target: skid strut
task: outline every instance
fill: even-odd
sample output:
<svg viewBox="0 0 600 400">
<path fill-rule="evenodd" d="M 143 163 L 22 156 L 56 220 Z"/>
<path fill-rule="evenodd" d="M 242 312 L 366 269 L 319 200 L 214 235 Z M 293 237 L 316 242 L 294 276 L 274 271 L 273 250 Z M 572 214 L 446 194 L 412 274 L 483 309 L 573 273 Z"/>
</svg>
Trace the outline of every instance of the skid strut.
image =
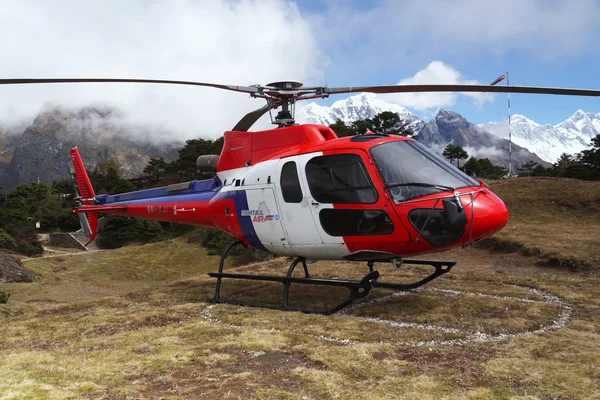
<svg viewBox="0 0 600 400">
<path fill-rule="evenodd" d="M 218 272 L 211 272 L 207 274 L 217 279 L 215 291 L 212 301 L 218 303 L 226 303 L 247 306 L 259 307 L 289 311 L 299 311 L 307 313 L 332 314 L 351 304 L 355 301 L 364 297 L 375 287 L 379 287 L 400 290 L 409 290 L 421 286 L 450 271 L 456 262 L 442 261 L 412 260 L 403 260 L 403 264 L 432 265 L 436 271 L 418 282 L 406 283 L 378 282 L 379 272 L 373 269 L 373 262 L 368 263 L 370 272 L 360 280 L 348 280 L 312 277 L 309 273 L 305 258 L 301 257 L 296 258 L 289 267 L 286 276 L 230 273 L 224 273 L 223 269 L 226 256 L 231 249 L 242 242 L 233 243 L 226 249 L 221 258 Z M 223 278 L 261 281 L 266 282 L 279 282 L 284 285 L 283 298 L 281 304 L 275 304 L 228 299 L 224 299 L 220 297 L 221 282 Z M 348 296 L 338 303 L 328 308 L 314 308 L 289 305 L 289 289 L 292 283 L 327 286 L 345 287 L 349 292 Z M 292 277 L 293 271 L 301 262 L 304 270 L 304 277 Z"/>
</svg>

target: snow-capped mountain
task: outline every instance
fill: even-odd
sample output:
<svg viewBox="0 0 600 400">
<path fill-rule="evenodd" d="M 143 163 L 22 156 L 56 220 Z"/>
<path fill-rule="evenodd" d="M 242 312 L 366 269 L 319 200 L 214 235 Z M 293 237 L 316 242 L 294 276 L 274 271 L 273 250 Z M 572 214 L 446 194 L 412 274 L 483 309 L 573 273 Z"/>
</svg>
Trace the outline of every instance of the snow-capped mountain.
<svg viewBox="0 0 600 400">
<path fill-rule="evenodd" d="M 487 158 L 496 165 L 508 166 L 510 160 L 508 151 L 509 145 L 508 141 L 478 127 L 468 121 L 456 112 L 441 109 L 434 118 L 425 125 L 418 135 L 418 140 L 438 153 L 442 153 L 445 147 L 450 143 L 463 147 L 469 155 L 478 158 Z M 518 170 L 519 166 L 529 161 L 534 161 L 546 167 L 550 165 L 527 149 L 513 143 L 512 148 L 512 154 L 513 170 Z"/>
<path fill-rule="evenodd" d="M 544 160 L 552 163 L 556 161 L 562 153 L 574 155 L 588 148 L 592 138 L 600 133 L 600 114 L 589 113 L 579 110 L 566 120 L 554 126 L 548 124 L 542 125 L 531 120 L 522 115 L 516 114 L 511 117 L 511 133 L 513 142 L 532 151 Z M 493 122 L 477 125 L 482 128 L 502 138 L 508 138 L 508 124 L 506 120 L 502 122 Z"/>
<path fill-rule="evenodd" d="M 588 113 L 578 109 L 571 117 L 557 125 L 541 125 L 519 114 L 513 115 L 511 119 L 511 130 L 513 143 L 536 154 L 540 159 L 550 163 L 555 162 L 562 153 L 574 155 L 589 147 L 592 138 L 600 133 L 600 114 Z M 424 122 L 402 106 L 382 100 L 380 96 L 370 93 L 362 93 L 336 102 L 329 107 L 319 105 L 313 102 L 299 106 L 296 113 L 296 118 L 299 123 L 313 123 L 323 125 L 330 125 L 339 120 L 349 124 L 359 119 L 372 118 L 377 114 L 383 111 L 397 112 L 401 119 L 408 122 L 411 129 L 416 133 L 421 132 L 425 126 Z M 508 139 L 508 125 L 507 121 L 476 125 L 481 129 L 503 139 Z M 450 119 L 452 113 L 444 110 L 436 118 Z M 495 144 L 489 146 L 497 148 L 502 147 Z"/>
<path fill-rule="evenodd" d="M 352 96 L 346 99 L 337 101 L 329 107 L 325 106 L 321 106 L 313 102 L 304 105 L 298 108 L 296 115 L 296 120 L 300 123 L 311 123 L 329 126 L 339 120 L 347 124 L 360 119 L 372 118 L 379 113 L 386 111 L 397 112 L 402 120 L 409 123 L 409 128 L 415 132 L 420 131 L 424 125 L 422 121 L 402 106 L 382 100 L 375 94 L 371 93 L 360 93 L 362 94 Z"/>
</svg>

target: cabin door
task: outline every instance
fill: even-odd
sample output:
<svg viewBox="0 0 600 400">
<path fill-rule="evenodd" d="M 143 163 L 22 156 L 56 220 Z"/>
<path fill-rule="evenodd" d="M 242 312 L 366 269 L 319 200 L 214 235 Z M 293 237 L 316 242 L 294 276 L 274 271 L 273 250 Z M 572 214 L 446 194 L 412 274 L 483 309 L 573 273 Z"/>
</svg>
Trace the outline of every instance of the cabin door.
<svg viewBox="0 0 600 400">
<path fill-rule="evenodd" d="M 333 208 L 333 204 L 323 204 L 316 201 L 311 194 L 308 185 L 305 171 L 307 162 L 322 153 L 312 153 L 299 156 L 289 157 L 281 160 L 278 169 L 278 174 L 276 183 L 278 200 L 282 210 L 281 217 L 288 241 L 295 255 L 313 259 L 337 259 L 346 255 L 348 251 L 342 237 L 332 237 L 324 231 L 319 220 L 320 210 Z"/>
<path fill-rule="evenodd" d="M 242 217 L 250 217 L 253 226 L 257 236 L 263 246 L 268 250 L 276 254 L 282 254 L 282 250 L 288 245 L 287 239 L 281 223 L 280 213 L 275 196 L 273 188 L 269 187 L 250 189 L 246 191 L 248 206 L 248 210 L 242 210 Z"/>
<path fill-rule="evenodd" d="M 286 158 L 280 160 L 276 177 L 277 195 L 281 210 L 280 217 L 290 245 L 295 246 L 318 245 L 322 244 L 310 207 L 309 198 L 302 183 L 301 175 L 298 167 L 300 163 L 300 156 L 294 156 Z"/>
</svg>

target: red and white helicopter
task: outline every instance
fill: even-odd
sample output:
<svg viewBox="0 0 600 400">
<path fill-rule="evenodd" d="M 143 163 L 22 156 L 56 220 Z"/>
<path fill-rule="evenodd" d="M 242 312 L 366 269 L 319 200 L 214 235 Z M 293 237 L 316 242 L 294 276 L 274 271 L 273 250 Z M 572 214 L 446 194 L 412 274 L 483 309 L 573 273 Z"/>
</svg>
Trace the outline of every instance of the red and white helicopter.
<svg viewBox="0 0 600 400">
<path fill-rule="evenodd" d="M 492 235 L 504 227 L 509 217 L 505 204 L 481 182 L 476 182 L 441 157 L 411 138 L 367 132 L 363 135 L 340 138 L 328 127 L 310 124 L 296 125 L 293 114 L 296 101 L 353 92 L 390 93 L 413 92 L 502 92 L 594 96 L 600 96 L 599 90 L 512 86 L 464 85 L 401 85 L 333 88 L 304 86 L 298 82 L 277 82 L 262 86 L 237 86 L 197 82 L 135 79 L 0 79 L 0 84 L 66 83 L 151 83 L 205 86 L 244 93 L 266 100 L 267 105 L 246 115 L 229 131 L 225 132 L 223 149 L 220 155 L 198 157 L 198 167 L 216 167 L 216 178 L 115 195 L 95 195 L 77 147 L 70 151 L 79 190 L 78 205 L 75 209 L 90 240 L 95 239 L 99 213 L 113 214 L 219 228 L 236 239 L 222 255 L 218 272 L 208 274 L 218 279 L 213 301 L 330 314 L 365 296 L 375 287 L 405 290 L 418 287 L 450 271 L 456 262 L 411 260 L 404 257 L 443 251 L 460 246 L 466 246 Z M 285 276 L 223 273 L 225 257 L 232 247 L 239 244 L 265 250 L 275 255 L 295 258 Z M 282 304 L 263 304 L 220 298 L 220 286 L 223 278 L 258 280 L 280 282 L 284 285 Z M 333 307 L 322 309 L 290 306 L 288 302 L 289 287 L 293 283 L 346 287 L 349 291 L 349 296 Z M 369 272 L 361 281 L 311 277 L 308 271 L 306 260 L 347 260 L 368 262 Z M 373 268 L 375 262 L 390 262 L 397 268 L 404 264 L 430 265 L 436 270 L 420 281 L 409 283 L 379 282 L 379 272 Z M 264 114 L 275 108 L 282 108 L 272 121 L 278 128 L 250 133 L 251 126 Z M 293 277 L 294 268 L 301 263 L 304 270 L 304 277 Z"/>
</svg>

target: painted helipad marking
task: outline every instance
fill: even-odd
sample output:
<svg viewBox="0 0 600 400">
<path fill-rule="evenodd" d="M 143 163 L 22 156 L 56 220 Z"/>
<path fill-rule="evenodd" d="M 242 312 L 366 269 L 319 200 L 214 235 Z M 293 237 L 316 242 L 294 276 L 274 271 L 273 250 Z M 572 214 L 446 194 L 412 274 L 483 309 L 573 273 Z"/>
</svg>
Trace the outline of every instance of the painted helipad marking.
<svg viewBox="0 0 600 400">
<path fill-rule="evenodd" d="M 411 341 L 383 342 L 385 341 L 371 342 L 294 332 L 296 334 L 300 334 L 328 342 L 332 342 L 344 345 L 363 343 L 368 343 L 395 346 L 429 347 L 440 346 L 455 346 L 475 342 L 479 343 L 505 340 L 527 335 L 536 335 L 550 332 L 564 327 L 570 319 L 572 312 L 572 307 L 558 297 L 542 290 L 531 288 L 524 286 L 503 284 L 504 286 L 522 289 L 534 294 L 543 300 L 535 300 L 523 297 L 494 295 L 478 292 L 468 292 L 448 289 L 424 288 L 403 292 L 397 292 L 368 301 L 356 303 L 336 315 L 345 318 L 349 318 L 363 322 L 390 326 L 394 328 L 408 328 L 446 334 L 461 334 L 463 338 L 448 340 Z M 560 309 L 560 313 L 557 319 L 550 324 L 541 326 L 537 329 L 508 334 L 502 333 L 496 335 L 469 331 L 430 324 L 422 324 L 410 322 L 402 322 L 373 317 L 362 317 L 351 314 L 356 310 L 365 306 L 384 303 L 393 298 L 406 295 L 411 293 L 424 291 L 436 292 L 446 296 L 466 296 L 491 298 L 501 300 L 508 300 L 526 303 L 551 305 Z M 213 316 L 212 311 L 219 304 L 210 304 L 202 311 L 201 316 L 209 322 L 219 323 L 234 329 L 249 328 L 246 326 L 227 323 Z M 253 328 L 253 330 L 263 332 L 287 332 L 275 328 L 269 329 Z"/>
</svg>

